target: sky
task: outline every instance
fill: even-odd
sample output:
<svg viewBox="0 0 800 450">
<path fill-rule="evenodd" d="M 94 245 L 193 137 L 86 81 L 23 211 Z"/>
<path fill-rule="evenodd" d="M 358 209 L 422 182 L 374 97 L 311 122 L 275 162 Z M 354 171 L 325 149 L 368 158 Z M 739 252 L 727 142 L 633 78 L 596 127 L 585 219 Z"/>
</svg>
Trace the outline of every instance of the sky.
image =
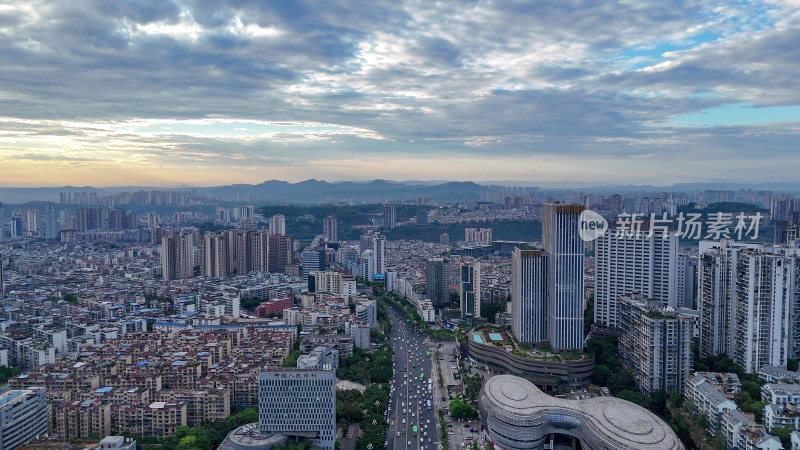
<svg viewBox="0 0 800 450">
<path fill-rule="evenodd" d="M 517 180 L 542 184 L 668 184 L 698 181 L 759 182 L 799 180 L 800 157 L 800 0 L 735 2 L 643 0 L 432 1 L 366 0 L 287 1 L 239 0 L 28 0 L 0 2 L 0 186 L 211 186 L 279 179 L 295 182 L 311 178 L 330 180 Z"/>
</svg>

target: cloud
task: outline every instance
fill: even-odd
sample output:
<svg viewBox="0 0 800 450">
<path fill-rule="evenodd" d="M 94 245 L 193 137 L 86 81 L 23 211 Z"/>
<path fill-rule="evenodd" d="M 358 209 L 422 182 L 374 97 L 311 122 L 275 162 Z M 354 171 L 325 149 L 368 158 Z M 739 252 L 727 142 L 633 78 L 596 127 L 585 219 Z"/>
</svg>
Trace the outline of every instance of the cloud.
<svg viewBox="0 0 800 450">
<path fill-rule="evenodd" d="M 654 171 L 666 180 L 684 176 L 680 168 L 714 161 L 777 160 L 800 164 L 792 149 L 799 136 L 796 118 L 775 111 L 794 111 L 800 101 L 795 85 L 800 73 L 800 7 L 789 2 L 754 1 L 728 5 L 705 0 L 632 2 L 474 0 L 433 2 L 348 0 L 281 2 L 249 0 L 56 1 L 34 0 L 0 5 L 0 111 L 6 117 L 0 139 L 0 155 L 17 155 L 4 159 L 44 164 L 65 161 L 128 163 L 138 170 L 165 171 L 159 175 L 183 183 L 178 167 L 213 169 L 237 180 L 240 167 L 282 168 L 286 178 L 316 176 L 324 165 L 311 162 L 372 158 L 399 161 L 438 157 L 441 164 L 455 164 L 451 176 L 464 179 L 475 168 L 462 161 L 484 160 L 484 167 L 498 172 L 478 177 L 504 179 L 517 158 L 608 161 L 616 159 L 646 172 L 664 167 L 663 160 L 675 161 L 670 171 Z M 748 101 L 763 119 L 690 129 L 675 122 L 678 118 Z M 336 177 L 363 176 L 359 165 L 337 165 Z M 614 177 L 614 164 L 584 170 L 586 176 Z M 386 177 L 390 169 L 374 164 L 375 176 Z M 537 167 L 537 177 L 549 174 Z M 428 169 L 435 178 L 435 163 Z"/>
</svg>

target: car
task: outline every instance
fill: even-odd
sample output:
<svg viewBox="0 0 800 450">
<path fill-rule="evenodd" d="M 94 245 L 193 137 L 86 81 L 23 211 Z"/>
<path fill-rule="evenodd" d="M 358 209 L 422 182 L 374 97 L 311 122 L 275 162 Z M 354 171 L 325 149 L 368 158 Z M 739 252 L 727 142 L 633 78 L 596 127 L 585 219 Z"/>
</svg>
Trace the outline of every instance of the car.
<svg viewBox="0 0 800 450">
<path fill-rule="evenodd" d="M 399 437 L 401 433 L 399 432 L 401 431 L 397 431 L 396 436 Z"/>
<path fill-rule="evenodd" d="M 406 420 L 404 417 L 402 420 L 402 424 L 406 424 Z"/>
<path fill-rule="evenodd" d="M 430 419 L 427 419 L 426 424 L 430 424 Z"/>
<path fill-rule="evenodd" d="M 410 440 L 409 440 L 407 444 L 409 446 L 413 445 L 412 444 Z"/>
</svg>

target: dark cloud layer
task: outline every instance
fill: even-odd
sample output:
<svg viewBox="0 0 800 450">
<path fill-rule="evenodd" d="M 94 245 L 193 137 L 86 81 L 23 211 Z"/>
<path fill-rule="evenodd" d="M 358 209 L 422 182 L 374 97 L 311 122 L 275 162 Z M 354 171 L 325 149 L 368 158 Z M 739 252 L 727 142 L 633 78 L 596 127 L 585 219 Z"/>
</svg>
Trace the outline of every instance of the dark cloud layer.
<svg viewBox="0 0 800 450">
<path fill-rule="evenodd" d="M 795 157 L 799 117 L 780 124 L 695 127 L 681 126 L 670 119 L 738 102 L 751 102 L 757 107 L 800 106 L 800 92 L 795 88 L 800 72 L 800 11 L 789 3 L 728 3 L 699 0 L 615 2 L 579 1 L 450 1 L 446 2 L 341 0 L 321 2 L 173 0 L 20 1 L 0 8 L 0 116 L 16 120 L 6 130 L 20 139 L 0 141 L 0 148 L 19 151 L 17 159 L 43 161 L 85 157 L 77 154 L 60 157 L 37 153 L 37 139 L 61 137 L 92 147 L 92 139 L 124 146 L 141 139 L 142 158 L 156 163 L 196 149 L 211 162 L 230 154 L 254 164 L 289 159 L 345 158 L 354 151 L 365 157 L 442 154 L 495 157 L 530 155 L 633 158 L 643 154 L 686 158 Z M 301 126 L 292 133 L 253 136 L 248 140 L 180 133 L 155 137 L 122 128 L 130 121 L 163 119 L 190 120 L 214 117 L 272 122 L 331 124 L 355 131 L 311 133 Z M 654 49 L 643 67 L 632 53 Z M 110 124 L 112 131 L 91 132 L 91 124 Z M 63 122 L 82 122 L 83 126 L 63 126 Z"/>
</svg>

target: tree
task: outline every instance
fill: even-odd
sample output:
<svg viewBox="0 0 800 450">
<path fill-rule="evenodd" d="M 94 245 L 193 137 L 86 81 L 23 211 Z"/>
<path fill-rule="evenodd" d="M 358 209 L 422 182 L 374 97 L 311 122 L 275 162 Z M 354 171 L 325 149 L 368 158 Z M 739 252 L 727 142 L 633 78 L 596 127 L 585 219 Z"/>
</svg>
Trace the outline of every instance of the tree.
<svg viewBox="0 0 800 450">
<path fill-rule="evenodd" d="M 477 417 L 477 411 L 469 405 L 463 401 L 459 399 L 453 399 L 450 404 L 450 415 L 458 419 L 471 419 Z"/>
</svg>

